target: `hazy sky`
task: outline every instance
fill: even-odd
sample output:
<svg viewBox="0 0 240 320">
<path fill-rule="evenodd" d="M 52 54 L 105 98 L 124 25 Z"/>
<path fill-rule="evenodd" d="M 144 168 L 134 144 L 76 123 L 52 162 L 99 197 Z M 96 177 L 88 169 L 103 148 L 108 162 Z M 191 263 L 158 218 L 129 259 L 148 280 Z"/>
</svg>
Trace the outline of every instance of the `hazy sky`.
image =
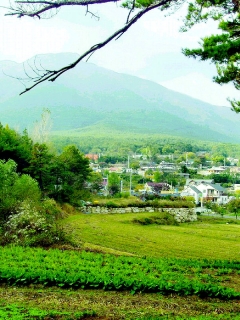
<svg viewBox="0 0 240 320">
<path fill-rule="evenodd" d="M 184 57 L 181 53 L 181 48 L 188 47 L 197 47 L 200 38 L 211 34 L 216 31 L 216 24 L 212 22 L 195 26 L 192 30 L 186 33 L 179 33 L 179 29 L 182 24 L 181 18 L 186 10 L 182 10 L 166 18 L 159 10 L 154 10 L 141 19 L 125 34 L 118 40 L 111 43 L 106 47 L 98 51 L 91 57 L 90 62 L 115 71 L 127 73 L 149 79 L 162 84 L 168 87 L 215 104 L 227 105 L 226 97 L 236 95 L 236 91 L 212 83 L 211 79 L 215 72 L 215 67 L 207 63 L 200 62 Z M 8 11 L 0 8 L 0 21 L 1 25 L 0 42 L 0 60 L 10 60 L 22 62 L 37 54 L 46 53 L 72 52 L 81 54 L 91 46 L 103 40 L 110 35 L 126 21 L 127 11 L 112 3 L 113 4 L 96 5 L 91 7 L 91 11 L 99 16 L 100 20 L 95 19 L 82 8 L 70 7 L 61 9 L 59 13 L 51 19 L 38 20 L 26 17 L 19 19 L 15 17 L 7 17 L 3 15 Z M 1 0 L 1 5 L 9 5 L 9 0 Z"/>
</svg>

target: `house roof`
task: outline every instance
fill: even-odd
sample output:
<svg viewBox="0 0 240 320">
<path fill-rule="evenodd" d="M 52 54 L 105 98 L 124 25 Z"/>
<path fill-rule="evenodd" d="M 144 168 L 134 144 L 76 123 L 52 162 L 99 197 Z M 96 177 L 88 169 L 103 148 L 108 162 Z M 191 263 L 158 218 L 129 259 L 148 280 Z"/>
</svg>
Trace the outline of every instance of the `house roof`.
<svg viewBox="0 0 240 320">
<path fill-rule="evenodd" d="M 224 193 L 225 189 L 219 184 L 209 184 L 211 187 L 219 191 L 223 191 Z"/>
<path fill-rule="evenodd" d="M 186 185 L 190 185 L 191 183 L 197 185 L 203 183 L 210 184 L 214 182 L 214 180 L 212 179 L 204 180 L 206 179 L 186 179 Z"/>
<path fill-rule="evenodd" d="M 198 194 L 199 194 L 203 193 L 194 186 L 189 185 L 189 186 L 187 187 L 191 189 Z"/>
</svg>

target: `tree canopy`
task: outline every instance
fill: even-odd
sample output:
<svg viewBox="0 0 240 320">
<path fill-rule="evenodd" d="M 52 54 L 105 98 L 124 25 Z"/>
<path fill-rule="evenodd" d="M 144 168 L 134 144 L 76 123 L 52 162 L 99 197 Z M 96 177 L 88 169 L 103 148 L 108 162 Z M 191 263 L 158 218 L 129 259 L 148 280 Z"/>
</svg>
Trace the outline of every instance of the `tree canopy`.
<svg viewBox="0 0 240 320">
<path fill-rule="evenodd" d="M 73 1 L 69 0 L 13 0 L 9 5 L 7 15 L 17 16 L 19 19 L 26 16 L 39 19 L 50 18 L 57 13 L 62 8 L 68 6 L 74 7 L 79 6 L 86 7 L 86 13 L 96 17 L 96 15 L 90 11 L 92 5 L 116 2 L 127 10 L 126 17 L 126 21 L 124 25 L 103 41 L 96 44 L 83 53 L 74 61 L 68 65 L 56 70 L 49 70 L 39 69 L 35 70 L 35 76 L 31 78 L 31 85 L 25 89 L 22 93 L 26 92 L 42 82 L 47 81 L 54 81 L 65 72 L 75 67 L 78 63 L 84 59 L 89 59 L 93 53 L 102 48 L 112 41 L 120 38 L 133 25 L 146 14 L 152 10 L 159 9 L 169 14 L 183 6 L 188 6 L 183 24 L 182 31 L 186 31 L 197 23 L 206 21 L 208 19 L 220 20 L 219 27 L 222 33 L 218 35 L 213 35 L 204 39 L 200 49 L 192 50 L 185 49 L 184 52 L 186 56 L 199 57 L 203 60 L 211 60 L 217 67 L 218 75 L 214 80 L 220 84 L 232 82 L 237 90 L 239 89 L 239 55 L 238 51 L 239 45 L 239 0 L 196 0 L 192 1 L 188 0 L 127 0 L 123 1 L 119 0 L 77 0 Z M 234 110 L 240 112 L 240 102 L 233 100 L 231 102 Z"/>
<path fill-rule="evenodd" d="M 7 125 L 4 127 L 0 122 L 0 159 L 8 161 L 7 160 L 11 159 L 15 161 L 18 165 L 17 171 L 21 173 L 25 167 L 29 166 L 31 155 L 32 145 L 32 141 L 29 137 L 27 131 L 25 130 L 22 135 L 18 133 Z"/>
<path fill-rule="evenodd" d="M 201 47 L 197 49 L 189 50 L 191 49 L 184 49 L 183 51 L 186 56 L 197 58 L 200 58 L 200 60 L 209 60 L 215 64 L 217 68 L 218 75 L 214 77 L 214 81 L 220 84 L 228 83 L 232 83 L 238 91 L 240 88 L 240 72 L 239 68 L 240 60 L 240 55 L 239 51 L 240 45 L 240 14 L 235 15 L 227 18 L 225 21 L 222 16 L 216 17 L 216 19 L 220 19 L 219 25 L 219 29 L 222 30 L 222 34 L 213 35 L 203 38 L 201 44 L 200 42 Z M 233 100 L 229 100 L 231 104 L 234 111 L 240 112 L 240 101 Z M 239 7 L 234 6 L 232 11 L 239 11 Z"/>
</svg>

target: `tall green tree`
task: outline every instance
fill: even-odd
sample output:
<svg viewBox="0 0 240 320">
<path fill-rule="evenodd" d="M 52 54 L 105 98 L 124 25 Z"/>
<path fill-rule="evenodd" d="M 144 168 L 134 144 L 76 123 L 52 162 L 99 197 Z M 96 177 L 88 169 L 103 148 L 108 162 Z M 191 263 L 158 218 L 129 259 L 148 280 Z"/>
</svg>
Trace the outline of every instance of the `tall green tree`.
<svg viewBox="0 0 240 320">
<path fill-rule="evenodd" d="M 47 192 L 49 191 L 49 187 L 52 183 L 52 179 L 53 179 L 51 171 L 53 163 L 53 155 L 51 154 L 50 153 L 48 148 L 46 144 L 35 143 L 33 147 L 30 161 L 30 165 L 27 171 L 30 175 L 38 181 L 41 190 Z"/>
<path fill-rule="evenodd" d="M 29 166 L 31 156 L 32 146 L 33 144 L 31 139 L 30 139 L 26 130 L 21 134 L 10 128 L 8 125 L 4 126 L 0 123 L 0 159 L 8 161 L 6 160 L 12 159 L 18 164 L 17 168 L 18 172 L 23 172 L 25 168 Z"/>
<path fill-rule="evenodd" d="M 119 192 L 120 190 L 120 179 L 118 174 L 114 172 L 113 172 L 108 175 L 108 187 L 109 193 L 113 195 Z"/>
<path fill-rule="evenodd" d="M 70 145 L 70 146 L 65 147 L 62 153 L 58 158 L 58 179 L 61 185 L 61 189 L 59 193 L 61 197 L 61 199 L 65 201 L 69 201 L 76 204 L 78 200 L 80 200 L 81 191 L 85 188 L 85 183 L 89 177 L 92 171 L 89 165 L 89 161 L 79 150 L 79 149 L 74 146 Z"/>
<path fill-rule="evenodd" d="M 209 1 L 196 1 L 189 5 L 189 11 L 186 20 L 186 27 L 190 27 L 197 22 L 206 20 L 210 18 L 215 20 L 219 20 L 219 29 L 221 33 L 203 38 L 200 44 L 200 48 L 194 49 L 184 49 L 183 52 L 186 56 L 200 59 L 201 60 L 209 60 L 216 65 L 217 72 L 217 76 L 214 77 L 214 81 L 220 84 L 232 83 L 238 91 L 240 88 L 240 51 L 239 53 L 240 45 L 240 17 L 239 10 L 240 12 L 239 1 L 207 0 Z M 230 102 L 234 111 L 240 112 L 240 101 L 236 101 L 235 99 L 229 99 Z"/>
</svg>

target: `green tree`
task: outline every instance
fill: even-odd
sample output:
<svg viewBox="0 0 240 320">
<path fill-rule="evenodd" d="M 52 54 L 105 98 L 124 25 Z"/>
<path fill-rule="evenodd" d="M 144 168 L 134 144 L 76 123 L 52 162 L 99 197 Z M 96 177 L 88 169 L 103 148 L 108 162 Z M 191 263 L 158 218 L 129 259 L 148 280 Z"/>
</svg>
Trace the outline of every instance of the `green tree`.
<svg viewBox="0 0 240 320">
<path fill-rule="evenodd" d="M 51 166 L 53 158 L 53 155 L 51 155 L 48 148 L 46 144 L 35 143 L 33 147 L 31 156 L 30 165 L 27 171 L 30 175 L 38 181 L 41 190 L 46 192 L 49 191 L 49 187 L 52 183 L 52 178 Z"/>
<path fill-rule="evenodd" d="M 21 175 L 16 172 L 17 168 L 17 164 L 12 160 L 8 160 L 6 163 L 4 160 L 0 160 L 0 218 L 6 220 L 7 217 L 15 212 L 19 206 L 24 200 L 37 201 L 40 199 L 40 190 L 36 181 L 29 176 L 25 174 Z"/>
<path fill-rule="evenodd" d="M 108 189 L 110 194 L 113 195 L 119 192 L 120 190 L 120 179 L 117 173 L 113 172 L 108 175 Z"/>
<path fill-rule="evenodd" d="M 34 203 L 38 202 L 40 200 L 41 194 L 37 181 L 33 179 L 30 175 L 25 174 L 21 174 L 16 180 L 11 191 L 11 193 L 18 203 L 19 201 L 28 200 Z"/>
<path fill-rule="evenodd" d="M 175 148 L 171 145 L 167 144 L 163 146 L 162 151 L 163 154 L 169 154 L 174 153 Z"/>
<path fill-rule="evenodd" d="M 209 178 L 214 180 L 215 183 L 222 183 L 220 184 L 225 183 L 225 184 L 227 183 L 231 183 L 229 184 L 233 183 L 233 179 L 234 179 L 232 175 L 228 172 L 224 172 L 224 173 L 217 174 L 213 174 L 209 175 Z"/>
<path fill-rule="evenodd" d="M 239 213 L 240 215 L 240 199 L 238 198 L 239 199 L 234 199 L 230 201 L 227 205 L 227 209 L 228 209 L 230 213 L 234 213 L 234 214 L 237 220 Z"/>
<path fill-rule="evenodd" d="M 154 182 L 158 183 L 161 182 L 162 182 L 163 177 L 163 173 L 159 171 L 155 171 L 153 175 L 153 178 Z"/>
<path fill-rule="evenodd" d="M 85 183 L 88 179 L 92 171 L 89 165 L 89 161 L 79 150 L 79 149 L 74 146 L 70 145 L 70 146 L 65 147 L 62 153 L 58 158 L 57 163 L 58 163 L 57 168 L 58 179 L 61 184 L 61 189 L 58 195 L 63 201 L 68 201 L 74 204 L 75 203 L 77 204 L 80 199 L 81 201 L 81 193 L 84 188 L 85 190 Z"/>
<path fill-rule="evenodd" d="M 133 161 L 132 163 L 131 161 L 130 167 L 135 170 L 140 168 L 140 164 L 139 161 Z"/>
<path fill-rule="evenodd" d="M 216 165 L 223 165 L 224 163 L 224 157 L 220 155 L 216 154 L 212 157 L 213 164 Z"/>
<path fill-rule="evenodd" d="M 13 160 L 9 160 L 6 162 L 2 160 L 0 160 L 0 207 L 1 219 L 5 219 L 10 213 L 13 208 L 16 204 L 16 200 L 13 196 L 11 192 L 11 188 L 12 189 L 14 184 L 18 177 L 18 175 L 16 172 L 17 165 Z"/>
<path fill-rule="evenodd" d="M 23 172 L 25 168 L 29 166 L 29 162 L 31 157 L 32 145 L 32 140 L 28 136 L 26 129 L 22 135 L 18 133 L 14 130 L 9 128 L 8 124 L 4 127 L 0 122 L 0 159 L 8 161 L 10 159 L 14 160 L 18 164 L 17 168 L 18 172 Z"/>
<path fill-rule="evenodd" d="M 101 174 L 96 172 L 92 172 L 89 177 L 88 180 L 90 187 L 91 192 L 96 193 L 100 191 L 103 187 L 103 178 Z"/>
<path fill-rule="evenodd" d="M 189 173 L 189 170 L 186 165 L 181 166 L 181 169 L 180 169 L 182 173 Z"/>
<path fill-rule="evenodd" d="M 215 64 L 217 69 L 217 75 L 214 79 L 214 81 L 220 84 L 229 83 L 233 83 L 236 89 L 240 90 L 240 72 L 239 68 L 240 62 L 240 55 L 239 51 L 240 45 L 240 24 L 239 5 L 239 1 L 227 1 L 223 0 L 217 1 L 197 1 L 189 5 L 189 10 L 185 26 L 190 27 L 197 22 L 212 18 L 219 21 L 219 28 L 222 32 L 221 34 L 213 35 L 203 38 L 200 44 L 202 46 L 197 49 L 184 49 L 183 52 L 186 56 L 200 59 L 201 60 L 209 60 Z M 240 101 L 230 100 L 233 110 L 240 113 Z"/>
</svg>

